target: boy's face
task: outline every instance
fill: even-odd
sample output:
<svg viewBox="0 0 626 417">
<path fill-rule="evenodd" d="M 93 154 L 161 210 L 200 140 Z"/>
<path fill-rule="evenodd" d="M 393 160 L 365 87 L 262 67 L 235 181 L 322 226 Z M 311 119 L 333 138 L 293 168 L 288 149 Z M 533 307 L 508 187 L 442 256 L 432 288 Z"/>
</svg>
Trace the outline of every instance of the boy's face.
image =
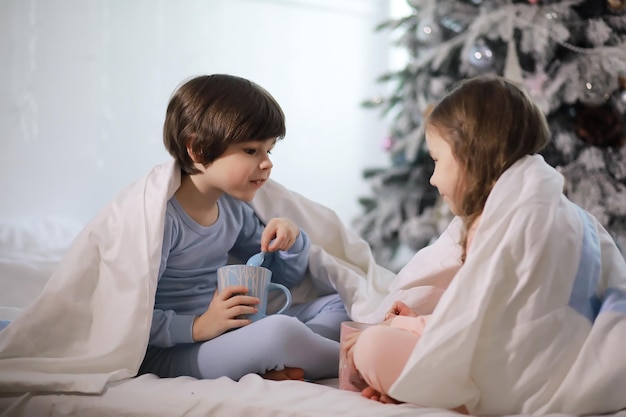
<svg viewBox="0 0 626 417">
<path fill-rule="evenodd" d="M 461 174 L 462 170 L 460 165 L 454 156 L 452 149 L 448 142 L 442 138 L 438 130 L 428 125 L 425 133 L 426 141 L 431 158 L 435 161 L 435 168 L 430 180 L 431 185 L 435 186 L 449 207 L 453 214 L 458 215 L 458 210 L 461 199 L 460 186 Z"/>
<path fill-rule="evenodd" d="M 201 180 L 204 185 L 225 193 L 240 200 L 248 202 L 252 200 L 258 190 L 269 178 L 273 165 L 269 157 L 271 151 L 274 147 L 276 142 L 275 138 L 258 141 L 251 141 L 229 145 L 222 155 L 203 169 L 202 173 L 197 175 L 201 176 Z"/>
</svg>

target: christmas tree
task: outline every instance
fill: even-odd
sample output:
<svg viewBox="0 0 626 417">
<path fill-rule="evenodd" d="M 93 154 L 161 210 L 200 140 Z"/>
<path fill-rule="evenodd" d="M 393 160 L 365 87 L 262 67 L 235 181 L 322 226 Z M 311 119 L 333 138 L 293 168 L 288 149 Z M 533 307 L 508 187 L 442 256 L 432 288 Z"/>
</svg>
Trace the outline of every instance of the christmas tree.
<svg viewBox="0 0 626 417">
<path fill-rule="evenodd" d="M 543 154 L 546 160 L 564 175 L 566 184 L 565 194 L 573 201 L 597 217 L 615 239 L 622 252 L 626 252 L 626 122 L 626 0 L 406 0 L 412 12 L 406 16 L 384 22 L 378 29 L 396 32 L 398 46 L 407 49 L 409 58 L 405 68 L 382 75 L 379 81 L 391 86 L 389 96 L 370 100 L 364 104 L 377 108 L 391 120 L 390 136 L 384 144 L 390 155 L 391 167 L 367 170 L 364 174 L 371 184 L 372 196 L 360 198 L 365 213 L 355 221 L 354 227 L 371 245 L 378 262 L 394 270 L 402 266 L 409 256 L 435 239 L 449 223 L 451 215 L 429 182 L 433 167 L 425 145 L 423 120 L 429 109 L 461 79 L 487 73 L 501 74 L 525 88 L 546 115 L 554 138 Z"/>
</svg>

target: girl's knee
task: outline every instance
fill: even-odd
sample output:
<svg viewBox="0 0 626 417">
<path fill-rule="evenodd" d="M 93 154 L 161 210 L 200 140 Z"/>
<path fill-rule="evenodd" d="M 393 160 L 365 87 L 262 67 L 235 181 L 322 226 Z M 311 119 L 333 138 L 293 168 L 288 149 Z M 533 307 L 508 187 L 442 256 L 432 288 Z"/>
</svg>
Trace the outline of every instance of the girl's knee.
<svg viewBox="0 0 626 417">
<path fill-rule="evenodd" d="M 387 339 L 386 329 L 382 326 L 372 326 L 362 331 L 353 349 L 353 358 L 355 364 L 358 369 L 365 368 L 370 368 L 375 364 L 381 362 L 389 353 L 389 342 Z"/>
<path fill-rule="evenodd" d="M 370 327 L 364 330 L 359 337 L 353 349 L 353 360 L 356 368 L 369 385 L 382 393 L 386 393 L 400 374 L 418 340 L 418 336 L 403 330 L 382 325 Z"/>
</svg>

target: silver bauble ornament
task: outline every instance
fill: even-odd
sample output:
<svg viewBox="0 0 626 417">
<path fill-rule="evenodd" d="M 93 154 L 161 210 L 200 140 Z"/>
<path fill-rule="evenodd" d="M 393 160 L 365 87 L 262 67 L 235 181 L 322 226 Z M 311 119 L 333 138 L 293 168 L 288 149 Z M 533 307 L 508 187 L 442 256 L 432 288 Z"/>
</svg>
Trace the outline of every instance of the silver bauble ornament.
<svg viewBox="0 0 626 417">
<path fill-rule="evenodd" d="M 431 45 L 436 44 L 441 42 L 442 38 L 441 28 L 439 26 L 432 18 L 423 18 L 418 24 L 416 31 L 416 37 L 419 42 L 424 45 Z"/>
<path fill-rule="evenodd" d="M 471 65 L 477 69 L 484 70 L 491 69 L 493 64 L 494 59 L 493 52 L 487 44 L 484 41 L 480 40 L 468 50 L 468 61 Z"/>
<path fill-rule="evenodd" d="M 605 73 L 593 73 L 587 75 L 584 80 L 579 92 L 579 99 L 582 103 L 593 106 L 602 104 L 609 100 L 612 92 L 617 86 L 617 82 L 613 76 Z"/>
</svg>

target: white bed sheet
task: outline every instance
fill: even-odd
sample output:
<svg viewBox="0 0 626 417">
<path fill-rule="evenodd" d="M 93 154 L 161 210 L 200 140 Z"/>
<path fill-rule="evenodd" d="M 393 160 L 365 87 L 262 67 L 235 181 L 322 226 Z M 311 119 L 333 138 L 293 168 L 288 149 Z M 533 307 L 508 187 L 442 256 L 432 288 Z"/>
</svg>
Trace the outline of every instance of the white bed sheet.
<svg viewBox="0 0 626 417">
<path fill-rule="evenodd" d="M 381 417 L 426 415 L 449 416 L 453 413 L 447 411 L 422 409 L 408 405 L 386 405 L 362 398 L 358 393 L 340 390 L 332 386 L 296 381 L 270 381 L 253 374 L 243 377 L 238 383 L 226 378 L 214 380 L 198 380 L 188 377 L 161 379 L 153 375 L 145 375 L 133 379 L 111 383 L 102 396 L 52 394 L 26 395 L 21 398 L 11 397 L 0 397 L 0 410 L 4 411 L 3 416 L 26 416 L 30 417 L 77 416 L 93 417 L 98 416 L 170 417 L 190 416 L 259 417 L 296 416 L 300 417 L 333 416 L 377 416 Z"/>
<path fill-rule="evenodd" d="M 112 416 L 155 417 L 196 417 L 204 416 L 227 417 L 327 417 L 331 416 L 354 417 L 451 417 L 460 415 L 452 411 L 430 408 L 423 408 L 406 404 L 395 405 L 378 403 L 361 397 L 359 393 L 340 390 L 332 386 L 296 381 L 268 381 L 256 375 L 247 375 L 238 382 L 223 378 L 215 380 L 198 380 L 188 377 L 161 379 L 153 375 L 145 375 L 136 378 L 110 384 L 102 396 L 89 395 L 29 394 L 18 397 L 0 395 L 0 417 L 25 417 L 105 417 Z M 626 417 L 626 411 L 621 411 L 612 417 Z M 573 417 L 563 414 L 550 414 L 549 417 Z"/>
</svg>

